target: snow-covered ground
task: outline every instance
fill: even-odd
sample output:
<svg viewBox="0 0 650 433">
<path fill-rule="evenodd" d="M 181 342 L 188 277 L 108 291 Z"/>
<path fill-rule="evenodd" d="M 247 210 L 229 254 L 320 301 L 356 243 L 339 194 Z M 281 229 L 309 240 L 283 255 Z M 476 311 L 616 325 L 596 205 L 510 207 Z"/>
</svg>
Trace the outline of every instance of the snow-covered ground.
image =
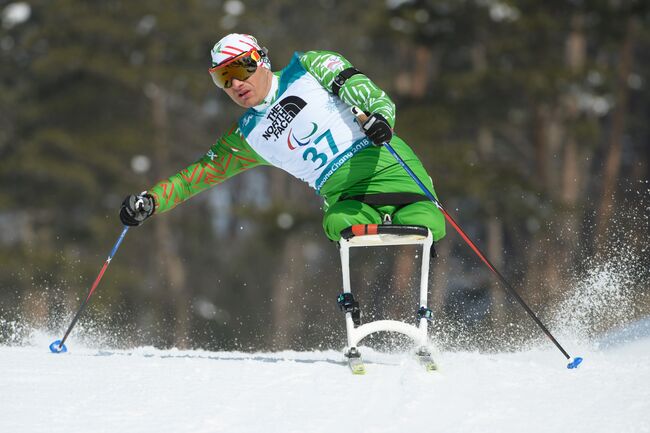
<svg viewBox="0 0 650 433">
<path fill-rule="evenodd" d="M 565 357 L 547 340 L 540 339 L 537 348 L 501 353 L 445 350 L 435 356 L 442 370 L 428 374 L 408 353 L 385 353 L 362 347 L 367 373 L 364 377 L 351 375 L 341 353 L 335 351 L 259 353 L 160 350 L 148 347 L 117 351 L 101 339 L 91 337 L 81 322 L 67 342 L 69 353 L 51 354 L 47 346 L 62 334 L 48 335 L 28 327 L 28 323 L 0 320 L 8 346 L 0 346 L 0 433 L 63 432 L 67 433 L 130 432 L 325 433 L 442 432 L 521 433 L 550 432 L 557 433 L 650 433 L 650 315 L 644 314 L 649 284 L 640 278 L 647 275 L 647 261 L 623 258 L 594 267 L 575 279 L 577 283 L 563 289 L 567 299 L 554 309 L 546 312 L 547 323 L 569 353 L 586 359 L 577 370 L 567 370 Z M 453 333 L 437 333 L 438 344 Z M 466 347 L 447 343 L 440 347 Z M 489 335 L 495 343 L 500 336 Z"/>
<path fill-rule="evenodd" d="M 27 346 L 0 347 L 0 433 L 54 432 L 229 432 L 285 432 L 464 432 L 590 432 L 650 432 L 650 337 L 623 343 L 614 337 L 598 348 L 569 341 L 572 352 L 586 358 L 578 370 L 567 370 L 564 358 L 550 343 L 538 349 L 514 353 L 485 353 L 451 352 L 438 354 L 441 372 L 427 373 L 407 355 L 382 353 L 367 348 L 362 351 L 368 363 L 366 376 L 352 376 L 338 351 L 257 353 L 160 350 L 145 347 L 127 351 L 81 347 L 72 340 L 67 354 L 51 354 L 47 346 L 54 336 L 40 336 Z"/>
</svg>

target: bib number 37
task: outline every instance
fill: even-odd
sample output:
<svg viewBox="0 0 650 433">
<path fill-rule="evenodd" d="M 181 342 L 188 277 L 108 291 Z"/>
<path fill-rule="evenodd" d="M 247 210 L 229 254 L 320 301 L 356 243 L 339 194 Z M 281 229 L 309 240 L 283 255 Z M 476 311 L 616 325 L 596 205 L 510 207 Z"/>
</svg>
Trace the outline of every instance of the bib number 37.
<svg viewBox="0 0 650 433">
<path fill-rule="evenodd" d="M 320 162 L 319 166 L 313 170 L 317 170 L 323 167 L 327 162 L 329 158 L 327 154 L 323 152 L 318 152 L 316 147 L 308 147 L 303 153 L 303 160 L 307 161 L 311 161 L 316 163 Z M 329 149 L 334 157 L 338 152 L 338 148 L 334 140 L 330 130 L 329 129 L 319 136 L 312 142 L 316 145 L 322 140 L 326 138 Z"/>
</svg>

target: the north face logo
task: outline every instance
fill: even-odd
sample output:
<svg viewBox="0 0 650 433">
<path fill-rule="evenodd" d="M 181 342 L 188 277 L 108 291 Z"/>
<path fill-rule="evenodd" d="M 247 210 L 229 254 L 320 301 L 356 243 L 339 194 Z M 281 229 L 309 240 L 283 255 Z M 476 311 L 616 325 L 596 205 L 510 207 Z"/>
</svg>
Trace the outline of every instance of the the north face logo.
<svg viewBox="0 0 650 433">
<path fill-rule="evenodd" d="M 307 104 L 304 100 L 297 96 L 289 96 L 284 98 L 271 108 L 267 117 L 272 123 L 270 124 L 262 135 L 267 142 L 272 135 L 276 140 L 299 113 Z"/>
</svg>

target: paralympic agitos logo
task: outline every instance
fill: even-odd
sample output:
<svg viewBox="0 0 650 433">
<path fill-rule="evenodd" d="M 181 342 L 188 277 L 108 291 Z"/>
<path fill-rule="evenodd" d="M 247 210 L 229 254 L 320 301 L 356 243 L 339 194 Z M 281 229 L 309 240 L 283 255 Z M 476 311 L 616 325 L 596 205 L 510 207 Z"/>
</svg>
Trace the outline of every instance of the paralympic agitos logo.
<svg viewBox="0 0 650 433">
<path fill-rule="evenodd" d="M 280 136 L 298 114 L 307 104 L 304 100 L 296 96 L 289 96 L 284 98 L 271 108 L 268 115 L 265 117 L 272 122 L 271 123 L 262 134 L 263 138 L 268 141 L 272 135 L 276 140 Z"/>
</svg>

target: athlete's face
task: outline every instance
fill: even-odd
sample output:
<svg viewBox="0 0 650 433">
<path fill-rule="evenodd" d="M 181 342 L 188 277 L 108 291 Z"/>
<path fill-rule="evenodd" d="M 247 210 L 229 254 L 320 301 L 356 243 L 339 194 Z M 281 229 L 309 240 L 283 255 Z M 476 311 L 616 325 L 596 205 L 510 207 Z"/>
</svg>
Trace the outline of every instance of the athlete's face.
<svg viewBox="0 0 650 433">
<path fill-rule="evenodd" d="M 231 87 L 223 89 L 232 100 L 238 105 L 245 108 L 250 108 L 259 105 L 267 95 L 270 89 L 272 77 L 271 71 L 264 67 L 258 67 L 254 74 L 244 81 L 233 79 Z"/>
</svg>

